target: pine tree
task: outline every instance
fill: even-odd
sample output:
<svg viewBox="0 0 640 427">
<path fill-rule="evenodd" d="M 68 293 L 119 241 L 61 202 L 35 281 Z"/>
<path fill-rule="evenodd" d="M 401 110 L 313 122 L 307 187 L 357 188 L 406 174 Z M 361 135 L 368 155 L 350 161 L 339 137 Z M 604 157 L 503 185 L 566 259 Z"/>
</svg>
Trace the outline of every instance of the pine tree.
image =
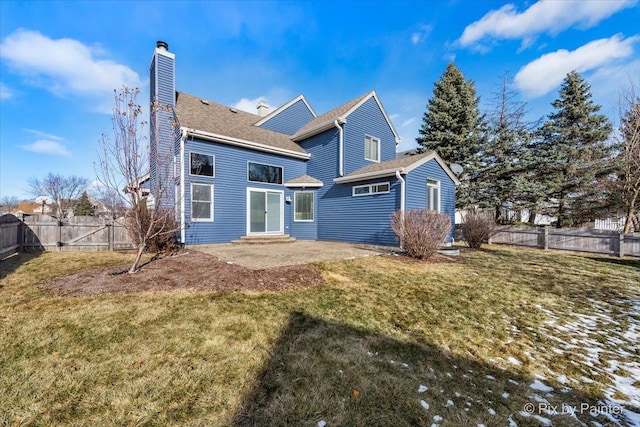
<svg viewBox="0 0 640 427">
<path fill-rule="evenodd" d="M 456 207 L 463 207 L 476 203 L 478 199 L 478 189 L 476 184 L 481 140 L 479 129 L 481 125 L 478 106 L 480 100 L 476 95 L 475 84 L 469 80 L 465 80 L 463 73 L 451 62 L 442 76 L 434 85 L 433 96 L 429 99 L 423 118 L 423 123 L 416 140 L 420 146 L 419 151 L 423 152 L 433 150 L 437 152 L 447 164 L 457 163 L 464 168 L 463 176 L 459 178 L 463 184 L 457 190 Z"/>
<path fill-rule="evenodd" d="M 89 198 L 85 190 L 82 194 L 75 206 L 73 211 L 75 216 L 94 216 L 95 212 L 94 207 Z"/>
<path fill-rule="evenodd" d="M 499 91 L 495 93 L 492 102 L 495 108 L 488 114 L 487 132 L 484 149 L 482 151 L 482 160 L 481 179 L 485 204 L 495 208 L 495 218 L 497 222 L 503 221 L 503 206 L 508 203 L 512 207 L 518 207 L 521 203 L 519 198 L 525 190 L 527 180 L 522 177 L 526 174 L 526 149 L 530 140 L 529 124 L 524 120 L 526 112 L 526 104 L 518 101 L 519 92 L 511 88 L 508 73 L 504 73 Z"/>
<path fill-rule="evenodd" d="M 572 71 L 566 77 L 559 91 L 559 97 L 551 105 L 557 110 L 549 115 L 540 132 L 540 142 L 536 148 L 536 173 L 545 186 L 547 213 L 557 217 L 557 227 L 575 225 L 594 218 L 605 199 L 602 188 L 599 184 L 602 178 L 611 172 L 612 164 L 610 160 L 611 148 L 606 142 L 613 129 L 606 116 L 597 114 L 601 107 L 593 103 L 589 85 L 578 72 Z"/>
</svg>

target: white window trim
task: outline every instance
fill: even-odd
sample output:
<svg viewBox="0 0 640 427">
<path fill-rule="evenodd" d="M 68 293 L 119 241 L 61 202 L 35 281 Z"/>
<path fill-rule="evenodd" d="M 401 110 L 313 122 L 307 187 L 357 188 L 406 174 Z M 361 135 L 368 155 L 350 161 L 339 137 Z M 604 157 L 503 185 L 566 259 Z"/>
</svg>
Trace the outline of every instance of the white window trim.
<svg viewBox="0 0 640 427">
<path fill-rule="evenodd" d="M 381 148 L 381 142 L 380 138 L 375 137 L 371 135 L 365 134 L 364 143 L 365 144 L 364 149 L 364 158 L 365 160 L 374 162 L 378 163 L 380 162 L 381 152 L 380 154 Z M 367 158 L 366 154 L 366 150 L 367 138 L 370 138 L 373 143 L 374 141 L 377 145 L 377 152 L 378 158 L 376 159 Z"/>
<path fill-rule="evenodd" d="M 190 216 L 192 222 L 214 222 L 214 184 L 197 182 L 191 182 L 190 205 Z M 194 185 L 208 186 L 210 189 L 211 199 L 210 206 L 211 204 L 210 214 L 210 218 L 193 218 L 193 189 Z"/>
<path fill-rule="evenodd" d="M 437 203 L 438 207 L 437 212 L 442 212 L 442 206 L 441 199 L 442 201 L 441 192 L 441 181 L 433 179 L 427 179 L 427 205 L 428 209 L 432 209 L 429 207 L 432 206 L 431 199 L 431 188 L 436 188 L 438 197 Z"/>
<path fill-rule="evenodd" d="M 370 184 L 354 186 L 352 188 L 352 197 L 356 197 L 369 196 L 379 194 L 386 194 L 390 192 L 390 182 L 386 181 L 388 182 L 379 182 Z M 374 193 L 374 189 L 373 187 L 381 185 L 385 185 L 385 183 L 388 187 L 388 191 L 375 191 Z M 369 192 L 364 194 L 356 194 L 356 189 L 361 188 L 365 188 L 367 187 L 369 188 Z"/>
<path fill-rule="evenodd" d="M 257 161 L 249 161 L 248 159 L 247 164 L 247 182 L 250 183 L 254 184 L 273 185 L 284 186 L 285 180 L 285 174 L 284 167 L 280 165 L 276 165 Z M 259 164 L 269 166 L 277 167 L 281 168 L 282 172 L 282 184 L 264 182 L 258 181 L 251 181 L 249 178 L 249 163 Z"/>
<path fill-rule="evenodd" d="M 189 154 L 188 158 L 189 168 L 188 166 L 190 176 L 201 178 L 215 178 L 216 172 L 216 159 L 215 155 L 198 152 L 194 151 L 190 151 Z M 200 155 L 211 156 L 212 158 L 213 175 L 212 176 L 204 175 L 192 174 L 191 171 L 192 170 L 191 165 L 191 156 L 192 154 L 196 154 Z"/>
<path fill-rule="evenodd" d="M 294 213 L 293 211 L 294 222 L 314 222 L 315 220 L 315 192 L 313 191 L 294 191 Z M 296 209 L 297 197 L 296 199 L 297 194 L 311 194 L 312 196 L 312 204 L 311 208 L 312 219 L 310 220 L 299 220 L 295 219 L 296 215 Z"/>
</svg>

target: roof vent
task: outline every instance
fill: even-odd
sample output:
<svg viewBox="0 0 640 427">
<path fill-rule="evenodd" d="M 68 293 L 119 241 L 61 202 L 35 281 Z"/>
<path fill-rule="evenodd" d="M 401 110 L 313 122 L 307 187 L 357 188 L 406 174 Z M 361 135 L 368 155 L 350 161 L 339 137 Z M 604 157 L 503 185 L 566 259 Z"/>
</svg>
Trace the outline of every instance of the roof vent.
<svg viewBox="0 0 640 427">
<path fill-rule="evenodd" d="M 202 99 L 200 99 L 201 103 L 205 105 L 209 105 L 209 101 Z"/>
<path fill-rule="evenodd" d="M 229 108 L 229 109 L 232 113 L 236 113 L 238 112 L 236 108 L 232 107 Z"/>
<path fill-rule="evenodd" d="M 168 51 L 168 44 L 166 42 L 162 41 L 157 41 L 157 48 L 162 49 L 166 51 Z"/>
</svg>

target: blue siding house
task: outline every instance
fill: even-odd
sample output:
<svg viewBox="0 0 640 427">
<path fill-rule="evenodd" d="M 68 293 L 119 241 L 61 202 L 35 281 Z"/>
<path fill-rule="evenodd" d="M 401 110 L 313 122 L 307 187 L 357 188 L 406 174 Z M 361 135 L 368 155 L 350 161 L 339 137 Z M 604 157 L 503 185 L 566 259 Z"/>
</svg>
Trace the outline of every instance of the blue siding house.
<svg viewBox="0 0 640 427">
<path fill-rule="evenodd" d="M 246 236 L 258 237 L 287 236 L 310 240 L 331 240 L 395 246 L 397 242 L 390 226 L 390 218 L 394 211 L 418 208 L 427 208 L 447 213 L 454 220 L 456 177 L 435 152 L 396 158 L 396 146 L 400 139 L 374 90 L 318 116 L 302 94 L 269 113 L 265 104 L 258 104 L 256 115 L 175 90 L 175 56 L 164 42 L 158 42 L 150 66 L 151 112 L 150 188 L 158 206 L 174 208 L 181 227 L 181 242 L 188 244 L 217 243 L 233 241 Z"/>
</svg>

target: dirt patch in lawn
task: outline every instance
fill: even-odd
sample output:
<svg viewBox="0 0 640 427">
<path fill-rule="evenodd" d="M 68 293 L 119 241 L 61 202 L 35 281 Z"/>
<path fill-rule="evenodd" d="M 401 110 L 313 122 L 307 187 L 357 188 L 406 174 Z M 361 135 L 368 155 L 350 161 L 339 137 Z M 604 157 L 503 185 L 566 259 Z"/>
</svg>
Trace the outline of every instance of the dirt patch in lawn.
<svg viewBox="0 0 640 427">
<path fill-rule="evenodd" d="M 86 270 L 45 282 L 42 287 L 59 294 L 70 296 L 84 296 L 111 293 L 131 293 L 145 291 L 168 291 L 181 289 L 219 291 L 276 291 L 309 287 L 323 283 L 321 272 L 312 266 L 305 265 L 271 268 L 259 270 L 252 270 L 233 263 L 222 261 L 214 256 L 197 251 L 187 250 L 171 256 L 167 256 L 150 262 L 135 274 L 127 274 L 127 265 L 122 265 Z"/>
</svg>

